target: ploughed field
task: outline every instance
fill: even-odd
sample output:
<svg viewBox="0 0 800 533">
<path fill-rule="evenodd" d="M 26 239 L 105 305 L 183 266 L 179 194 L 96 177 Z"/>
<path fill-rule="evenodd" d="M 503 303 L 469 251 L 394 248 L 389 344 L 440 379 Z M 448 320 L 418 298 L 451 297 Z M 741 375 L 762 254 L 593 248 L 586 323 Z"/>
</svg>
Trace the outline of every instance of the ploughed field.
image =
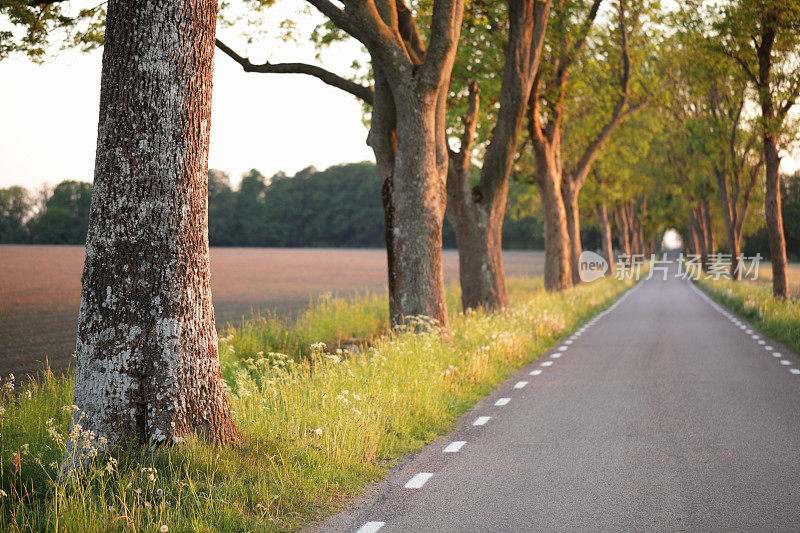
<svg viewBox="0 0 800 533">
<path fill-rule="evenodd" d="M 384 250 L 338 249 L 215 248 L 211 249 L 213 299 L 218 327 L 250 317 L 253 312 L 292 315 L 306 307 L 310 299 L 323 293 L 341 295 L 357 292 L 386 290 L 386 259 Z M 64 370 L 71 362 L 75 343 L 80 295 L 80 282 L 85 248 L 78 246 L 0 245 L 0 377 L 12 372 L 19 376 L 35 372 L 48 359 L 53 369 Z M 505 251 L 504 260 L 506 276 L 532 276 L 541 274 L 543 267 L 543 251 Z M 446 283 L 456 282 L 458 278 L 458 259 L 456 250 L 448 250 L 443 254 Z"/>
</svg>

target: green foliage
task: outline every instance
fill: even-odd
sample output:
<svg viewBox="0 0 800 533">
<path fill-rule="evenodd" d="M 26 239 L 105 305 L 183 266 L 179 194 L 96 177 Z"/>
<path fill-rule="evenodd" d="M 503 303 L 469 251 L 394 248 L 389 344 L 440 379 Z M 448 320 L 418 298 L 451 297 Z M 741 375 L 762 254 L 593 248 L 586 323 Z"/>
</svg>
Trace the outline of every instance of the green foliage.
<svg viewBox="0 0 800 533">
<path fill-rule="evenodd" d="M 33 3 L 26 0 L 0 0 L 0 17 L 4 17 L 9 21 L 8 29 L 0 30 L 0 60 L 16 53 L 24 54 L 33 62 L 43 62 L 53 47 L 50 40 L 54 35 L 58 37 L 59 46 L 54 48 L 65 49 L 71 47 L 78 47 L 88 51 L 102 45 L 105 21 L 105 5 L 102 3 L 92 8 L 73 10 L 69 2 Z"/>
<path fill-rule="evenodd" d="M 81 244 L 85 243 L 88 230 L 89 207 L 91 202 L 91 184 L 85 182 L 71 181 L 63 181 L 57 185 L 46 202 L 44 210 L 31 221 L 30 227 L 34 242 L 52 244 Z"/>
<path fill-rule="evenodd" d="M 25 188 L 18 186 L 14 186 L 4 189 L 0 189 L 0 243 L 21 243 L 28 242 L 29 238 L 29 230 L 27 226 L 28 221 L 32 215 L 33 207 L 31 196 Z"/>
<path fill-rule="evenodd" d="M 126 444 L 101 457 L 81 482 L 65 486 L 57 482 L 58 465 L 69 433 L 73 379 L 47 374 L 20 389 L 0 392 L 0 529 L 77 532 L 114 531 L 183 531 L 202 532 L 265 531 L 294 529 L 340 506 L 404 455 L 454 427 L 455 419 L 515 371 L 612 302 L 626 287 L 622 282 L 608 279 L 558 293 L 545 293 L 540 280 L 508 280 L 513 306 L 506 314 L 458 313 L 452 308 L 452 338 L 447 338 L 434 328 L 423 333 L 402 330 L 374 339 L 369 347 L 337 353 L 315 345 L 309 358 L 296 360 L 284 354 L 268 353 L 272 343 L 253 344 L 259 321 L 232 332 L 220 342 L 230 386 L 229 401 L 243 440 L 238 447 L 218 448 L 194 440 L 153 450 Z M 350 301 L 353 321 L 363 315 L 357 301 Z M 374 296 L 367 296 L 364 304 L 370 309 Z M 350 322 L 351 334 L 363 326 Z M 455 304 L 459 296 L 451 292 L 448 300 Z M 286 333 L 305 326 L 301 320 Z"/>
</svg>

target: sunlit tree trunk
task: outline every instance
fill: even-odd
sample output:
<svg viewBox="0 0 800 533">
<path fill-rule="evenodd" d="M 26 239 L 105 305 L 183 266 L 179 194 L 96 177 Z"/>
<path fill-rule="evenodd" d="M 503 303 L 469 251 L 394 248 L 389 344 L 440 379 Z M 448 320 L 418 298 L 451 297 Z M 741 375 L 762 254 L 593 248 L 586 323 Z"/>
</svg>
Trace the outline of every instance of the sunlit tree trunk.
<svg viewBox="0 0 800 533">
<path fill-rule="evenodd" d="M 211 296 L 207 208 L 207 167 L 217 3 L 209 1 L 110 1 L 108 7 L 102 75 L 96 164 L 80 307 L 74 401 L 79 410 L 73 420 L 113 444 L 124 437 L 147 443 L 177 442 L 193 434 L 218 443 L 228 443 L 238 438 L 227 404 L 218 357 L 218 345 Z"/>
<path fill-rule="evenodd" d="M 570 260 L 571 282 L 576 285 L 581 283 L 579 272 L 579 259 L 582 252 L 582 247 L 580 229 L 580 216 L 578 200 L 579 189 L 575 189 L 576 185 L 573 180 L 565 179 L 562 184 L 562 194 L 565 211 L 569 241 Z"/>
<path fill-rule="evenodd" d="M 775 134 L 766 133 L 763 138 L 766 174 L 765 215 L 769 241 L 773 281 L 773 295 L 785 298 L 788 294 L 787 264 L 786 245 L 784 236 L 781 203 L 780 178 L 780 159 Z"/>
<path fill-rule="evenodd" d="M 468 112 L 462 118 L 465 128 L 459 152 L 452 152 L 447 187 L 450 220 L 455 231 L 459 254 L 459 268 L 462 293 L 462 303 L 465 309 L 480 307 L 496 310 L 509 306 L 502 260 L 502 226 L 506 209 L 509 173 L 517 151 L 517 145 L 535 74 L 538 68 L 551 4 L 551 0 L 508 0 L 509 28 L 496 122 L 485 153 L 478 183 L 473 187 L 470 166 L 473 139 L 478 111 L 478 88 L 476 83 L 471 84 Z"/>
<path fill-rule="evenodd" d="M 617 221 L 618 231 L 618 237 L 624 254 L 628 257 L 630 257 L 632 253 L 630 238 L 630 226 L 627 211 L 626 204 L 622 204 L 616 212 L 618 223 Z"/>
<path fill-rule="evenodd" d="M 564 206 L 561 190 L 561 177 L 555 160 L 556 156 L 554 151 L 545 146 L 535 146 L 536 181 L 542 200 L 542 206 L 544 223 L 545 247 L 544 287 L 547 291 L 559 291 L 569 287 L 572 280 L 570 258 L 571 253 L 566 210 Z"/>
<path fill-rule="evenodd" d="M 608 276 L 613 277 L 615 264 L 614 259 L 612 237 L 611 224 L 609 219 L 605 201 L 603 199 L 598 209 L 598 217 L 601 231 L 602 251 L 604 257 L 609 265 Z"/>
</svg>

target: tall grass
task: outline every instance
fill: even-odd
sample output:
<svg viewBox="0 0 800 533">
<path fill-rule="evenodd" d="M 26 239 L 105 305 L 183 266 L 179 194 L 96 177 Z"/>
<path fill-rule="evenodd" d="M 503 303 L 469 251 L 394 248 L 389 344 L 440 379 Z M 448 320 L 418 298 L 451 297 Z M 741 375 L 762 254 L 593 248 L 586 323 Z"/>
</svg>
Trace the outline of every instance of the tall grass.
<svg viewBox="0 0 800 533">
<path fill-rule="evenodd" d="M 745 318 L 764 334 L 789 346 L 794 351 L 800 354 L 800 301 L 796 297 L 784 300 L 773 298 L 771 284 L 745 281 L 733 282 L 729 280 L 699 280 L 695 282 L 716 301 Z"/>
<path fill-rule="evenodd" d="M 455 313 L 458 291 L 449 291 L 453 333 L 448 337 L 431 325 L 390 332 L 386 330 L 385 296 L 371 294 L 343 300 L 320 300 L 293 324 L 265 317 L 228 331 L 220 342 L 231 407 L 244 440 L 237 448 L 217 448 L 192 440 L 180 446 L 151 449 L 125 444 L 96 460 L 95 466 L 79 484 L 58 484 L 56 475 L 69 429 L 72 379 L 45 373 L 22 392 L 7 390 L 0 398 L 0 488 L 0 521 L 7 530 L 98 531 L 262 531 L 294 529 L 335 509 L 404 454 L 452 429 L 455 419 L 518 367 L 536 358 L 552 344 L 613 301 L 627 287 L 622 281 L 604 280 L 556 294 L 544 293 L 539 280 L 510 281 L 512 308 L 503 314 Z M 373 337 L 360 348 L 332 349 L 323 340 Z"/>
</svg>

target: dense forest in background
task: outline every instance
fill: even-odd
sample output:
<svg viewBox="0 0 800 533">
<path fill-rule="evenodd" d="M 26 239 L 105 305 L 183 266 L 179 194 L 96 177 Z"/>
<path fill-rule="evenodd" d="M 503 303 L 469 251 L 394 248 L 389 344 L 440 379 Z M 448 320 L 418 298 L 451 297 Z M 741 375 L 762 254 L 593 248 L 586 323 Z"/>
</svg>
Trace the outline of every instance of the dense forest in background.
<svg viewBox="0 0 800 533">
<path fill-rule="evenodd" d="M 334 166 L 322 171 L 309 167 L 290 177 L 281 172 L 268 179 L 255 168 L 244 175 L 238 187 L 232 187 L 228 173 L 213 169 L 209 171 L 209 235 L 212 246 L 293 247 L 384 247 L 384 227 L 380 183 L 374 164 L 364 162 Z M 0 244 L 85 244 L 91 192 L 91 183 L 67 180 L 53 187 L 33 192 L 17 185 L 0 190 Z M 541 216 L 536 200 L 512 187 L 509 197 L 509 207 L 503 227 L 503 246 L 508 249 L 542 249 L 544 245 Z M 783 177 L 782 189 L 783 199 L 782 209 L 788 254 L 795 259 L 800 258 L 800 173 Z M 762 227 L 744 239 L 743 253 L 748 256 L 758 253 L 765 257 L 770 256 L 766 228 Z M 599 233 L 590 220 L 582 239 L 587 249 L 599 249 Z M 449 221 L 444 222 L 444 247 L 455 248 L 455 236 Z"/>
<path fill-rule="evenodd" d="M 238 187 L 232 187 L 228 173 L 213 169 L 209 171 L 209 237 L 212 246 L 309 247 L 384 247 L 384 221 L 381 200 L 381 185 L 374 163 L 363 162 L 334 166 L 322 171 L 309 167 L 292 176 L 279 173 L 268 179 L 255 169 L 244 175 Z M 32 192 L 18 186 L 0 189 L 0 243 L 85 244 L 91 192 L 91 183 L 70 180 L 61 182 L 53 188 Z M 538 213 L 527 204 L 530 200 L 514 193 L 513 187 L 503 232 L 504 248 L 543 249 L 543 227 Z M 445 221 L 444 246 L 455 249 L 455 236 L 449 223 Z"/>
</svg>

